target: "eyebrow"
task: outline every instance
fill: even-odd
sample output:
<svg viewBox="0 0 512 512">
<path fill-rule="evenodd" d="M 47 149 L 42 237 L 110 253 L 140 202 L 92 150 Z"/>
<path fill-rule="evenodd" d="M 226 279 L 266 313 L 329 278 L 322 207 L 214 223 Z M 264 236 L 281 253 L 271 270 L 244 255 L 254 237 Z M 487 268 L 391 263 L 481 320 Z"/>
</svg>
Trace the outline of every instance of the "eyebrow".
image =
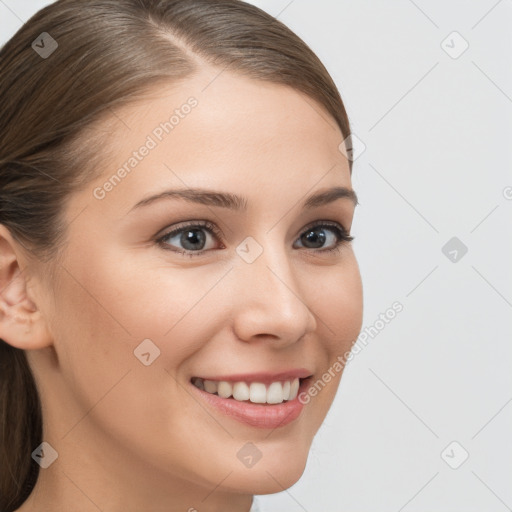
<svg viewBox="0 0 512 512">
<path fill-rule="evenodd" d="M 133 206 L 130 210 L 131 211 L 147 206 L 163 199 L 180 199 L 194 203 L 231 209 L 237 211 L 246 211 L 248 202 L 246 198 L 231 193 L 219 192 L 198 188 L 187 188 L 189 189 L 166 190 L 160 193 L 144 198 Z M 357 196 L 354 190 L 346 187 L 334 187 L 319 191 L 307 197 L 301 206 L 305 209 L 309 209 L 326 205 L 340 199 L 349 199 L 355 206 L 359 204 Z"/>
</svg>

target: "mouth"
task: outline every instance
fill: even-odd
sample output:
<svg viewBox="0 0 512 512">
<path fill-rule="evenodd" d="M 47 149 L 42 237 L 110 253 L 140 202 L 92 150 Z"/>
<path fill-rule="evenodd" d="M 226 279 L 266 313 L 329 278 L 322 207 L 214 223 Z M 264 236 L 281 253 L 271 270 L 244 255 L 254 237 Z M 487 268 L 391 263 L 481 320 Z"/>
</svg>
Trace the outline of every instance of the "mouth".
<svg viewBox="0 0 512 512">
<path fill-rule="evenodd" d="M 295 378 L 282 381 L 277 380 L 266 384 L 262 382 L 230 381 L 220 380 L 220 381 L 204 379 L 199 377 L 193 377 L 191 380 L 192 384 L 199 389 L 211 394 L 216 395 L 224 399 L 232 399 L 241 402 L 247 402 L 255 404 L 266 404 L 273 405 L 294 400 L 297 396 L 302 383 L 307 378 Z"/>
<path fill-rule="evenodd" d="M 306 371 L 300 371 L 301 376 L 285 374 L 272 376 L 260 374 L 256 375 L 224 378 L 214 378 L 192 377 L 190 380 L 192 391 L 216 413 L 220 413 L 247 425 L 259 428 L 275 429 L 289 424 L 299 417 L 304 407 L 303 403 L 299 401 L 298 395 L 307 389 L 313 377 Z"/>
</svg>

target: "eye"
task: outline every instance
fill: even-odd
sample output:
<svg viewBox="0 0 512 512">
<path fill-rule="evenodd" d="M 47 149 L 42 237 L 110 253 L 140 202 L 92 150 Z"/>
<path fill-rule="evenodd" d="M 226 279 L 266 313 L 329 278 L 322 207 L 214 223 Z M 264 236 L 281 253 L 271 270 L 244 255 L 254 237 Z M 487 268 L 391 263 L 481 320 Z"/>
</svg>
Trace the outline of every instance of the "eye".
<svg viewBox="0 0 512 512">
<path fill-rule="evenodd" d="M 215 244 L 211 245 L 211 239 L 222 240 L 222 234 L 215 225 L 207 221 L 195 221 L 178 227 L 157 238 L 156 241 L 161 248 L 179 253 L 190 257 L 199 256 L 210 250 L 215 249 Z M 323 221 L 309 226 L 301 235 L 298 240 L 302 245 L 298 248 L 310 249 L 319 253 L 326 253 L 332 251 L 338 251 L 343 243 L 348 243 L 354 239 L 340 224 Z"/>
<path fill-rule="evenodd" d="M 195 222 L 175 228 L 157 239 L 157 243 L 164 249 L 171 250 L 189 256 L 194 256 L 199 255 L 208 250 L 212 250 L 212 247 L 206 247 L 208 244 L 208 239 L 215 235 L 219 240 L 222 236 L 221 232 L 210 222 Z M 175 249 L 169 248 L 175 244 L 181 244 L 181 248 Z"/>
<path fill-rule="evenodd" d="M 312 249 L 317 252 L 326 252 L 339 250 L 342 244 L 352 241 L 354 237 L 350 235 L 342 226 L 336 223 L 331 223 L 321 222 L 308 227 L 304 233 L 299 237 L 299 241 L 307 248 Z"/>
</svg>

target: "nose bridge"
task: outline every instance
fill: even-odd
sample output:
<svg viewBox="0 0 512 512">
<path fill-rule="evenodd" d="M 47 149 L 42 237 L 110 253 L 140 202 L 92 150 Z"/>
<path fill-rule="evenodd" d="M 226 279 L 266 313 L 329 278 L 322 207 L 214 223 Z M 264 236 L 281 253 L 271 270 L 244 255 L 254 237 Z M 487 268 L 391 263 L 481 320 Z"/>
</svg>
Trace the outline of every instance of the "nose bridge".
<svg viewBox="0 0 512 512">
<path fill-rule="evenodd" d="M 301 338 L 308 332 L 316 329 L 316 321 L 308 306 L 307 298 L 302 296 L 296 273 L 284 246 L 276 242 L 275 237 L 267 236 L 263 242 L 259 243 L 254 240 L 247 240 L 247 245 L 241 244 L 237 250 L 241 258 L 237 266 L 234 278 L 237 283 L 236 313 L 234 327 L 239 338 L 247 341 L 256 336 L 266 335 L 275 340 L 279 339 L 281 344 L 293 343 Z M 255 259 L 246 258 L 244 254 L 252 254 Z"/>
</svg>

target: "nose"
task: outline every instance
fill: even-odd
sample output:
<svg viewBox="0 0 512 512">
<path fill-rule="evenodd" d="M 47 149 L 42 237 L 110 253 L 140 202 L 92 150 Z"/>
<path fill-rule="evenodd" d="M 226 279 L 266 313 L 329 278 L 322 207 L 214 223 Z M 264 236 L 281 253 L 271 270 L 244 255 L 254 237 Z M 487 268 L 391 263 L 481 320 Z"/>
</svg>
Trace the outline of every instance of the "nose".
<svg viewBox="0 0 512 512">
<path fill-rule="evenodd" d="M 232 277 L 236 284 L 233 297 L 234 331 L 238 338 L 249 343 L 259 339 L 266 339 L 272 342 L 273 347 L 283 348 L 300 340 L 307 334 L 314 331 L 317 326 L 317 321 L 315 316 L 308 306 L 308 298 L 303 295 L 297 273 L 294 270 L 284 250 L 273 250 L 264 248 L 263 253 L 254 261 L 250 264 L 240 260 L 234 270 Z"/>
</svg>

